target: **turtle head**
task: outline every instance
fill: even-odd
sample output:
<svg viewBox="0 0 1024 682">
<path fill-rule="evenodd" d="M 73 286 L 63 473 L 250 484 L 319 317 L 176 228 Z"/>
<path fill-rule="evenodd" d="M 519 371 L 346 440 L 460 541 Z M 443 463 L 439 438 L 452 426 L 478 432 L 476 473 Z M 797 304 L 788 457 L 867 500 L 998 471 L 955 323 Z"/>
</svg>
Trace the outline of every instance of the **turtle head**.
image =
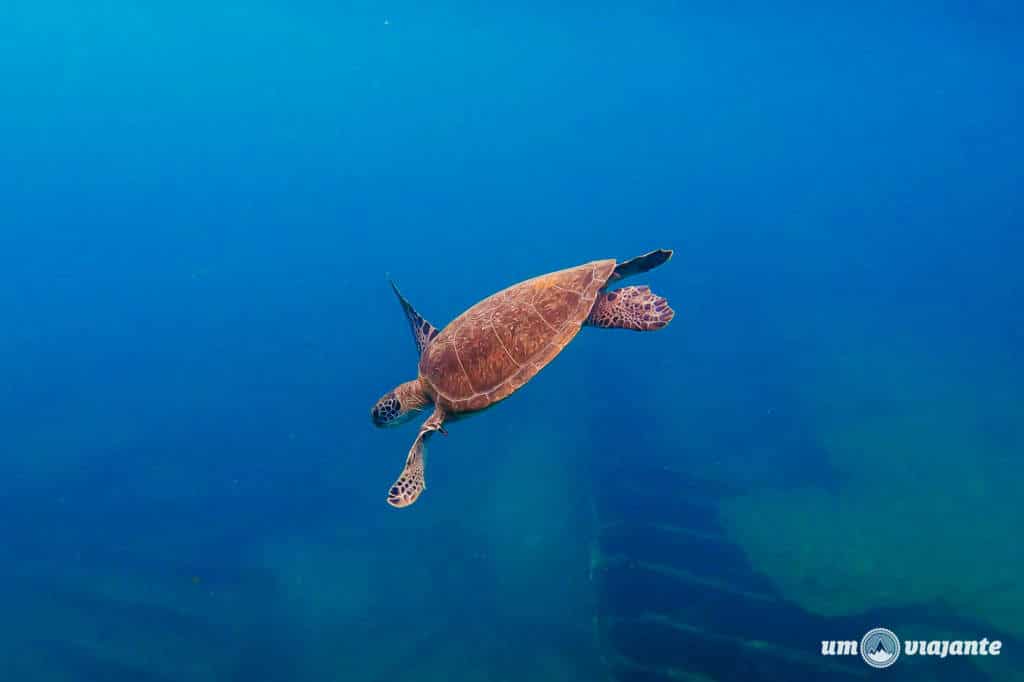
<svg viewBox="0 0 1024 682">
<path fill-rule="evenodd" d="M 423 389 L 421 382 L 417 379 L 402 384 L 382 396 L 371 410 L 371 417 L 375 426 L 380 427 L 396 426 L 404 423 L 427 406 L 430 402 Z"/>
</svg>

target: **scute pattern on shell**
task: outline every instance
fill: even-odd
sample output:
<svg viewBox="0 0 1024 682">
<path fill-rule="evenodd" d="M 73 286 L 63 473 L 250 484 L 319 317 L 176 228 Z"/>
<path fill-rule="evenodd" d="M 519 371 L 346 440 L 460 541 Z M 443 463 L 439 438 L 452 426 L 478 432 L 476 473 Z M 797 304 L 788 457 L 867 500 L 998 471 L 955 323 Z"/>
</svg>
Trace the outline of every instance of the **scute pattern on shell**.
<svg viewBox="0 0 1024 682">
<path fill-rule="evenodd" d="M 610 258 L 533 278 L 512 286 L 487 298 L 470 308 L 452 322 L 435 338 L 421 358 L 420 374 L 434 392 L 439 403 L 448 411 L 454 413 L 477 411 L 502 400 L 526 383 L 554 358 L 576 335 L 589 314 L 599 293 L 613 273 L 616 262 Z"/>
</svg>

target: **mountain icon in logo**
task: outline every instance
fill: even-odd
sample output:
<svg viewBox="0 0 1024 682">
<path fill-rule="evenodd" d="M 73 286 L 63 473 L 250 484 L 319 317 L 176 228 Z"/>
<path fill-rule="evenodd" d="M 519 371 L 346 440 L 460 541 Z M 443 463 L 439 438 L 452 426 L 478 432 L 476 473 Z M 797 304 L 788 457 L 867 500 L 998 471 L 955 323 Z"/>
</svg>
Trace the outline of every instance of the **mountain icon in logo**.
<svg viewBox="0 0 1024 682">
<path fill-rule="evenodd" d="M 893 632 L 884 628 L 876 628 L 867 632 L 861 641 L 860 649 L 862 657 L 868 665 L 877 668 L 885 668 L 893 664 L 900 654 L 900 642 Z"/>
<path fill-rule="evenodd" d="M 867 653 L 876 663 L 886 663 L 891 656 L 891 654 L 885 647 L 882 639 L 880 637 L 876 644 L 872 650 Z"/>
</svg>

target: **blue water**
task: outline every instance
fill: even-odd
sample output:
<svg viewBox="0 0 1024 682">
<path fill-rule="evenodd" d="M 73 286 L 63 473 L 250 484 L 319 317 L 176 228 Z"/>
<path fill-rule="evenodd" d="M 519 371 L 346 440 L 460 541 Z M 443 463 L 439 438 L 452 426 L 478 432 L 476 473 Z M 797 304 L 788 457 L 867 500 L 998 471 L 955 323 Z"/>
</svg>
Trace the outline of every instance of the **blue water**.
<svg viewBox="0 0 1024 682">
<path fill-rule="evenodd" d="M 2 678 L 30 681 L 381 680 L 670 680 L 673 671 L 712 680 L 852 679 L 873 672 L 858 660 L 822 660 L 820 639 L 858 639 L 869 626 L 909 627 L 917 638 L 1002 638 L 1005 655 L 984 662 L 900 660 L 890 672 L 902 679 L 1019 679 L 1024 616 L 1017 538 L 1024 435 L 1022 286 L 1024 17 L 1015 3 L 604 3 L 153 3 L 8 0 L 0 10 L 0 270 L 0 477 Z M 374 430 L 368 412 L 379 395 L 416 375 L 416 352 L 386 279 L 392 276 L 419 311 L 439 328 L 486 295 L 531 276 L 601 258 L 625 259 L 658 248 L 676 249 L 670 263 L 636 280 L 670 299 L 678 314 L 668 329 L 651 334 L 585 329 L 562 355 L 509 401 L 431 441 L 426 493 L 406 511 L 384 503 L 416 429 Z M 906 530 L 845 541 L 841 533 L 874 525 Z"/>
</svg>

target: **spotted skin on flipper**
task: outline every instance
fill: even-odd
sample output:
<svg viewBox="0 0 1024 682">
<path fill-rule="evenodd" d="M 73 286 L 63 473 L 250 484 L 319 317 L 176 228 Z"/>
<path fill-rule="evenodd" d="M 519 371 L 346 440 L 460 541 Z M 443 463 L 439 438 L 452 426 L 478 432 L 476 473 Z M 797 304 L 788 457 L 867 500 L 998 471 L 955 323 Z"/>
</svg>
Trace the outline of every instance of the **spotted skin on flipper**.
<svg viewBox="0 0 1024 682">
<path fill-rule="evenodd" d="M 389 490 L 387 500 L 388 504 L 397 508 L 404 508 L 414 503 L 426 488 L 425 477 L 425 468 L 426 446 L 427 441 L 436 430 L 446 434 L 444 427 L 445 411 L 439 406 L 435 406 L 435 410 L 423 424 L 407 456 L 404 468 Z"/>
<path fill-rule="evenodd" d="M 440 332 L 418 313 L 404 296 L 402 295 L 394 281 L 388 280 L 406 315 L 413 338 L 416 345 L 418 354 L 421 356 L 424 350 Z"/>
<path fill-rule="evenodd" d="M 425 434 L 420 434 L 417 438 L 409 453 L 404 469 L 392 486 L 389 491 L 387 500 L 390 505 L 397 508 L 403 508 L 413 504 L 425 488 Z"/>
<path fill-rule="evenodd" d="M 666 299 L 651 292 L 648 286 L 631 286 L 612 291 L 604 292 L 597 298 L 592 311 L 586 322 L 587 325 L 602 328 L 617 328 L 638 331 L 654 331 L 664 328 L 673 318 L 675 314 Z"/>
</svg>

